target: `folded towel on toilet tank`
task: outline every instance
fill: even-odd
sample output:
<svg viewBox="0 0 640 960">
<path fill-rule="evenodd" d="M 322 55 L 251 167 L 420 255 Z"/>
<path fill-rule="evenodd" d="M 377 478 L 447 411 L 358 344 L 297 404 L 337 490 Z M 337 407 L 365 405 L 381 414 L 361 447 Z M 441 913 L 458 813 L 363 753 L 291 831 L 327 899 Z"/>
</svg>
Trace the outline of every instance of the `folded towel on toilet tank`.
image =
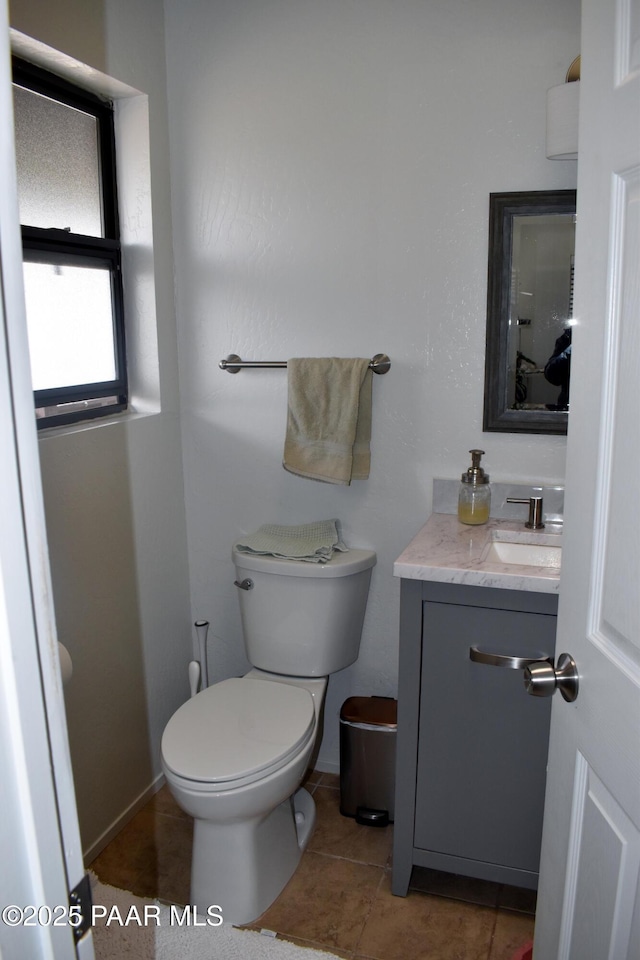
<svg viewBox="0 0 640 960">
<path fill-rule="evenodd" d="M 340 521 L 332 519 L 299 525 L 285 525 L 267 524 L 260 527 L 256 532 L 245 537 L 236 543 L 236 549 L 247 554 L 270 555 L 280 558 L 320 563 L 328 562 L 332 557 L 334 551 L 347 552 L 348 548 L 341 540 Z"/>
</svg>

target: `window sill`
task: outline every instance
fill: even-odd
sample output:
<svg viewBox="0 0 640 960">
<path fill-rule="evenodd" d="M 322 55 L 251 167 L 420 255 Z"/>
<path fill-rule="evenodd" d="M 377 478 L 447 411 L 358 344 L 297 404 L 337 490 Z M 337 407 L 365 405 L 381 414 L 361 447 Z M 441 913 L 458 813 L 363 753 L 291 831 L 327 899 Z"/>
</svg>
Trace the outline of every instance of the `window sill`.
<svg viewBox="0 0 640 960">
<path fill-rule="evenodd" d="M 121 425 L 158 416 L 161 410 L 154 410 L 142 412 L 127 410 L 112 415 L 65 425 L 43 427 L 38 430 L 38 441 L 56 437 L 74 435 L 99 429 Z"/>
</svg>

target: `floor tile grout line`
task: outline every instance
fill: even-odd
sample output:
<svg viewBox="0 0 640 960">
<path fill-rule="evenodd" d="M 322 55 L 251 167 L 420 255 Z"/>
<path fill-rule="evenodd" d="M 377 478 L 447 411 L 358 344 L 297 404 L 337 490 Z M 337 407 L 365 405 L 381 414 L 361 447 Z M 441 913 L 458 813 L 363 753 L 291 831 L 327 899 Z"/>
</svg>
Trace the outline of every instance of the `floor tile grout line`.
<svg viewBox="0 0 640 960">
<path fill-rule="evenodd" d="M 158 817 L 166 818 L 177 821 L 185 821 L 187 822 L 194 819 L 183 814 L 174 814 L 162 811 L 155 811 L 154 815 Z"/>
<path fill-rule="evenodd" d="M 364 866 L 380 868 L 381 870 L 386 871 L 386 863 L 382 863 L 364 860 L 360 860 L 329 853 L 319 850 L 307 848 L 305 852 L 316 854 L 319 856 L 350 863 L 359 866 Z"/>
<path fill-rule="evenodd" d="M 386 873 L 383 867 L 381 876 L 372 898 L 370 902 L 369 909 L 364 920 L 362 927 L 353 952 L 354 956 L 358 953 L 358 949 L 362 941 L 367 924 L 372 914 L 377 899 L 386 878 Z"/>
<path fill-rule="evenodd" d="M 500 909 L 498 906 L 496 906 L 494 920 L 490 938 L 489 939 L 488 951 L 486 956 L 486 960 L 491 960 L 498 921 Z"/>
</svg>

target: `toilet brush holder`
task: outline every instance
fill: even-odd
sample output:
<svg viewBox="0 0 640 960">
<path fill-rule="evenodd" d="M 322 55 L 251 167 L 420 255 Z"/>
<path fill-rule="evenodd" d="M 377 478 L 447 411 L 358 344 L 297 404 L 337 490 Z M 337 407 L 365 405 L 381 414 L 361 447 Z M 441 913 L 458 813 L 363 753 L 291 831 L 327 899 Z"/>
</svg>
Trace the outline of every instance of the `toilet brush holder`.
<svg viewBox="0 0 640 960">
<path fill-rule="evenodd" d="M 200 665 L 198 661 L 192 660 L 189 664 L 188 671 L 190 690 L 190 696 L 193 697 L 197 695 L 200 679 Z"/>
<path fill-rule="evenodd" d="M 197 620 L 194 625 L 196 630 L 198 644 L 200 669 L 201 687 L 202 691 L 208 687 L 207 641 L 207 637 L 209 625 L 209 621 L 203 620 Z"/>
</svg>

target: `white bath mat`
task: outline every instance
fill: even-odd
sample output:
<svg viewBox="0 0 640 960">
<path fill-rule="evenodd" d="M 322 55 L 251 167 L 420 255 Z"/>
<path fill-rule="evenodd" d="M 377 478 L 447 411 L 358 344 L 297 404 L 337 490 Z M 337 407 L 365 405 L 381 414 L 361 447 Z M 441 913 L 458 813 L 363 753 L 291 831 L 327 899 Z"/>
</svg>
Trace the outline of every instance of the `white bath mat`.
<svg viewBox="0 0 640 960">
<path fill-rule="evenodd" d="M 191 909 L 187 914 L 184 907 L 171 907 L 135 896 L 129 892 L 105 885 L 91 875 L 95 922 L 93 928 L 93 935 L 96 960 L 202 960 L 319 960 L 335 958 L 331 953 L 304 948 L 258 932 L 240 930 L 226 923 L 220 924 L 214 910 L 210 916 L 195 914 L 197 925 L 193 925 L 194 915 Z"/>
</svg>

